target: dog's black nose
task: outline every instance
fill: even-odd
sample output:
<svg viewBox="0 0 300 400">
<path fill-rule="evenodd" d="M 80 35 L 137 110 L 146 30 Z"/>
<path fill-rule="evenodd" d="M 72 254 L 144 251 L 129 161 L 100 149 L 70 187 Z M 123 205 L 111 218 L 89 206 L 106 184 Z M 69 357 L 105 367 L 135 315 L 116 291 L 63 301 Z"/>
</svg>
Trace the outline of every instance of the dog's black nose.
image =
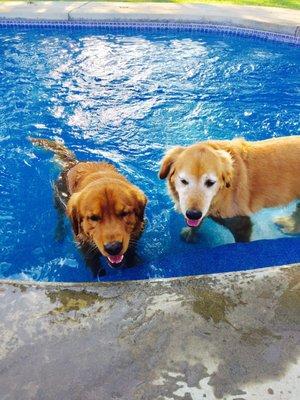
<svg viewBox="0 0 300 400">
<path fill-rule="evenodd" d="M 202 212 L 194 209 L 188 209 L 186 212 L 186 217 L 189 219 L 193 220 L 197 220 L 201 218 L 202 216 Z"/>
<path fill-rule="evenodd" d="M 112 242 L 110 242 L 104 245 L 104 248 L 107 253 L 111 255 L 117 255 L 121 252 L 122 248 L 122 242 L 116 241 Z"/>
</svg>

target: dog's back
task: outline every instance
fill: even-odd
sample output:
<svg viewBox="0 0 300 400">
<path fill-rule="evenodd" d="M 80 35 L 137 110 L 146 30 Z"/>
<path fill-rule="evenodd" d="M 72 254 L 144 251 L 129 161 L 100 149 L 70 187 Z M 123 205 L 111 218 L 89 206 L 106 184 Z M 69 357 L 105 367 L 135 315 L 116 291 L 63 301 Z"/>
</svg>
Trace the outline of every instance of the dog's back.
<svg viewBox="0 0 300 400">
<path fill-rule="evenodd" d="M 47 139 L 41 138 L 35 138 L 29 137 L 28 139 L 35 145 L 41 147 L 54 153 L 55 155 L 55 159 L 63 168 L 68 169 L 77 164 L 78 162 L 74 153 L 67 148 L 61 143 Z"/>
<path fill-rule="evenodd" d="M 237 185 L 245 190 L 249 190 L 249 198 L 250 202 L 249 207 L 253 213 L 265 207 L 275 207 L 287 204 L 292 201 L 300 198 L 300 136 L 289 136 L 291 137 L 277 138 L 252 142 L 245 142 L 240 148 L 240 154 L 247 172 L 247 183 L 238 181 Z M 232 145 L 238 150 L 239 144 Z"/>
</svg>

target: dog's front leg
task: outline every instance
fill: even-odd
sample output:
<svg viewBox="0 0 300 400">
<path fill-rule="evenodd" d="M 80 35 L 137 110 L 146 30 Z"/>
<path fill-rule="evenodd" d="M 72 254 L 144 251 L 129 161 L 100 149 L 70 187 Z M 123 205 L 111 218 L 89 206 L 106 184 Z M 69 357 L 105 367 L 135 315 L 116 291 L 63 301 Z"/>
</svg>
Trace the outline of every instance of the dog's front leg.
<svg viewBox="0 0 300 400">
<path fill-rule="evenodd" d="M 233 235 L 236 242 L 249 242 L 251 237 L 253 224 L 249 216 L 238 216 L 230 218 L 222 218 L 211 216 L 210 216 L 214 221 L 230 230 L 230 231 Z"/>
<path fill-rule="evenodd" d="M 59 198 L 58 198 L 55 193 L 54 198 L 54 206 L 57 212 L 57 220 L 54 237 L 55 237 L 55 240 L 59 242 L 63 242 L 65 238 L 67 233 L 65 225 L 65 209 L 63 208 Z"/>
<path fill-rule="evenodd" d="M 99 256 L 100 258 L 100 253 L 97 248 L 95 250 L 94 246 L 86 242 L 84 242 L 79 245 L 85 262 L 86 264 L 91 270 L 94 279 L 98 276 L 105 276 L 106 274 L 105 270 L 103 268 L 100 263 Z"/>
<path fill-rule="evenodd" d="M 197 237 L 198 227 L 186 227 L 182 228 L 180 235 L 182 239 L 183 240 L 188 243 L 196 243 L 197 239 Z"/>
<path fill-rule="evenodd" d="M 63 179 L 63 174 L 53 183 L 54 199 L 54 206 L 57 212 L 57 222 L 55 232 L 55 240 L 59 242 L 63 242 L 67 234 L 67 232 L 65 224 L 65 220 L 66 206 L 68 199 L 68 192 L 65 179 Z"/>
</svg>

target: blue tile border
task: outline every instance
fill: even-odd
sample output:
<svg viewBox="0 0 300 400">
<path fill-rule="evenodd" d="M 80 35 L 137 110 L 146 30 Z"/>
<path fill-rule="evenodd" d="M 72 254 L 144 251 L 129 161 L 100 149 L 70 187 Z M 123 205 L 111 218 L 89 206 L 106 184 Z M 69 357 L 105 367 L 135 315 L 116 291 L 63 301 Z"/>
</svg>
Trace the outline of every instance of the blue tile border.
<svg viewBox="0 0 300 400">
<path fill-rule="evenodd" d="M 237 243 L 218 246 L 212 248 L 206 249 L 195 248 L 192 253 L 189 251 L 179 252 L 175 252 L 176 260 L 166 256 L 145 263 L 139 266 L 139 274 L 138 278 L 135 268 L 128 269 L 123 271 L 115 270 L 108 276 L 99 278 L 99 281 L 120 281 L 165 278 L 175 278 L 198 275 L 207 275 L 219 273 L 239 272 L 286 265 L 297 264 L 300 262 L 300 237 L 288 237 L 276 239 L 252 241 L 248 243 Z M 163 276 L 153 274 L 153 270 L 152 265 L 159 266 L 160 271 L 163 271 Z M 187 264 L 189 272 L 187 276 Z"/>
<path fill-rule="evenodd" d="M 215 33 L 227 36 L 247 37 L 253 39 L 284 43 L 300 46 L 300 36 L 283 34 L 273 32 L 250 29 L 232 26 L 207 24 L 192 22 L 175 22 L 165 21 L 161 22 L 153 21 L 136 21 L 132 20 L 122 21 L 96 20 L 47 20 L 25 19 L 18 18 L 14 19 L 0 18 L 0 28 L 3 27 L 54 28 L 61 29 L 63 28 L 74 29 L 99 28 L 109 30 L 116 30 L 129 29 L 133 31 L 152 31 L 161 32 L 165 31 L 178 32 L 190 32 Z"/>
</svg>

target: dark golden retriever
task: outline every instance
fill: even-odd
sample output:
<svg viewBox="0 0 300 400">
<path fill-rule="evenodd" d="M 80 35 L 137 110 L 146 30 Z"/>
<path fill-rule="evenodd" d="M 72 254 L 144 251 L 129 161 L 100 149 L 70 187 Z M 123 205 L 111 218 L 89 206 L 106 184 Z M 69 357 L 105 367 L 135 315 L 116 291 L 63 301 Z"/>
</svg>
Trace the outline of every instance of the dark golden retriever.
<svg viewBox="0 0 300 400">
<path fill-rule="evenodd" d="M 99 253 L 106 257 L 109 263 L 113 267 L 130 264 L 134 251 L 134 245 L 144 229 L 144 210 L 148 199 L 141 190 L 132 184 L 109 163 L 99 162 L 78 162 L 73 153 L 60 143 L 44 139 L 29 138 L 32 143 L 54 152 L 57 160 L 64 168 L 59 178 L 55 184 L 56 206 L 66 212 L 71 221 L 76 241 L 79 243 L 87 264 L 92 268 L 94 275 L 104 273 L 99 264 Z"/>
<path fill-rule="evenodd" d="M 282 138 L 251 142 L 240 139 L 229 141 L 210 141 L 202 142 L 186 147 L 176 147 L 168 151 L 162 160 L 159 175 L 161 179 L 167 178 L 169 190 L 178 210 L 183 214 L 189 227 L 189 231 L 185 231 L 186 238 L 191 239 L 190 235 L 202 222 L 204 217 L 208 216 L 225 226 L 231 231 L 237 241 L 246 241 L 250 239 L 252 225 L 250 219 L 251 214 L 267 207 L 274 207 L 284 205 L 300 198 L 300 135 Z M 283 226 L 284 231 L 290 233 L 296 233 L 300 231 L 300 208 L 298 207 L 291 217 L 278 219 L 277 223 Z"/>
</svg>

